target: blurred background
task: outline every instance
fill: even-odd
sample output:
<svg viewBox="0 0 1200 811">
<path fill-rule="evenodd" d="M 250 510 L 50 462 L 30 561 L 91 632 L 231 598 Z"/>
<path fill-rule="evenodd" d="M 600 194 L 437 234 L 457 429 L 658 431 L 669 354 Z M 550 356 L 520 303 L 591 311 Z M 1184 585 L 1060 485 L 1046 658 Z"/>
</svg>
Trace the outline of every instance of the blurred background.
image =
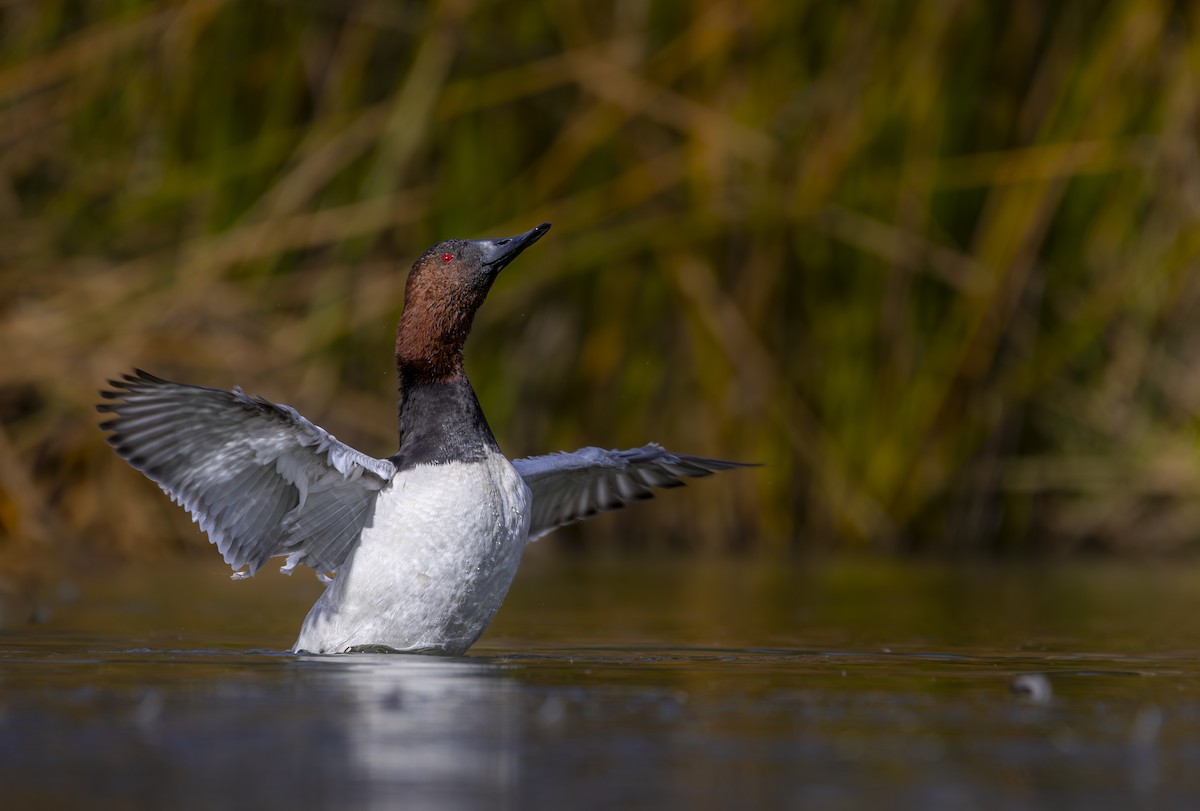
<svg viewBox="0 0 1200 811">
<path fill-rule="evenodd" d="M 104 381 L 136 366 L 175 380 L 247 391 L 292 405 L 354 447 L 381 457 L 395 452 L 395 382 L 391 348 L 408 265 L 441 238 L 513 235 L 547 219 L 555 229 L 497 281 L 467 347 L 468 371 L 502 448 L 512 457 L 591 445 L 627 447 L 653 440 L 680 451 L 763 463 L 559 533 L 540 543 L 562 551 L 651 549 L 773 557 L 851 550 L 892 555 L 1177 554 L 1194 551 L 1200 529 L 1200 273 L 1200 39 L 1191 5 L 1137 0 L 1107 2 L 667 2 L 113 1 L 10 0 L 0 7 L 0 560 L 11 578 L 48 561 L 166 556 L 207 546 L 186 515 L 106 447 L 93 407 Z"/>
</svg>

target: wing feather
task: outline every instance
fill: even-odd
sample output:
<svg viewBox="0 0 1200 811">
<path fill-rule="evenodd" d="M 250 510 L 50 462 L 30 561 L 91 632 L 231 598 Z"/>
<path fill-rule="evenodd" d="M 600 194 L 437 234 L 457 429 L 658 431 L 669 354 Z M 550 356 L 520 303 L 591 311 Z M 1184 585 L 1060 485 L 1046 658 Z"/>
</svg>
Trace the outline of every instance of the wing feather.
<svg viewBox="0 0 1200 811">
<path fill-rule="evenodd" d="M 632 501 L 653 498 L 653 488 L 669 488 L 683 486 L 682 478 L 707 476 L 716 471 L 749 466 L 743 463 L 670 453 L 656 443 L 639 448 L 619 451 L 589 447 L 570 453 L 564 452 L 515 460 L 513 463 L 532 493 L 529 540 L 536 540 L 558 527 L 593 515 L 600 511 L 617 509 Z"/>
<path fill-rule="evenodd" d="M 157 484 L 177 503 L 185 507 L 232 567 L 249 577 L 272 556 L 288 555 L 285 572 L 302 562 L 322 572 L 338 570 L 372 514 L 377 495 L 396 472 L 393 463 L 359 453 L 301 416 L 294 409 L 243 393 L 174 383 L 138 370 L 110 383 L 112 389 L 100 393 L 107 400 L 97 410 L 114 416 L 101 424 L 116 452 Z"/>
</svg>

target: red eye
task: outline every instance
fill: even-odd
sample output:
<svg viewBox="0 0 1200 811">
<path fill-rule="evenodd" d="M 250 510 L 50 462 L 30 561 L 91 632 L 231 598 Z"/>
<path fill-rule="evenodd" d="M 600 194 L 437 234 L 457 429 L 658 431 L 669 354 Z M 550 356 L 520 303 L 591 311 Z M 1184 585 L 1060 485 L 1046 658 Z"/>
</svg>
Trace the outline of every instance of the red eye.
<svg viewBox="0 0 1200 811">
<path fill-rule="evenodd" d="M 441 258 L 444 263 L 448 263 L 452 261 L 454 257 L 451 253 L 444 253 Z"/>
</svg>

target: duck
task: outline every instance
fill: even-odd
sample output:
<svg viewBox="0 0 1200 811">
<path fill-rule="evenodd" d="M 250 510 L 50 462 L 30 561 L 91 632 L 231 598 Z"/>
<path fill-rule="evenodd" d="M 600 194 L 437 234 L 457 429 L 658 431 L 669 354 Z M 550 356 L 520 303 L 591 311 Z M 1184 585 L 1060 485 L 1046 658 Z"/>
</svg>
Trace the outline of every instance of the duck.
<svg viewBox="0 0 1200 811">
<path fill-rule="evenodd" d="M 292 652 L 314 654 L 392 652 L 461 655 L 478 640 L 502 605 L 527 544 L 566 524 L 652 496 L 655 489 L 682 486 L 684 480 L 747 465 L 742 463 L 670 452 L 655 443 L 627 450 L 584 449 L 510 460 L 502 453 L 464 370 L 464 346 L 475 316 L 500 272 L 551 229 L 546 222 L 518 236 L 494 239 L 450 239 L 434 245 L 417 259 L 407 277 L 395 348 L 398 377 L 398 452 L 378 459 L 346 445 L 289 406 L 246 394 L 239 386 L 229 390 L 171 382 L 138 369 L 110 382 L 97 409 L 109 417 L 100 425 L 117 454 L 187 510 L 239 579 L 253 577 L 270 558 L 282 557 L 285 575 L 301 564 L 314 569 L 326 587 L 305 618 Z"/>
</svg>

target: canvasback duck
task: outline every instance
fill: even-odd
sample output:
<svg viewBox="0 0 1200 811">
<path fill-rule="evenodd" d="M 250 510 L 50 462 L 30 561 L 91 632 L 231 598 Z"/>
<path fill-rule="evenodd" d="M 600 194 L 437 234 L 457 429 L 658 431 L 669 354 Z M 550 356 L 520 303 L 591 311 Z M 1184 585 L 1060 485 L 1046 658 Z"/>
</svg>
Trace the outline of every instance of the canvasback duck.
<svg viewBox="0 0 1200 811">
<path fill-rule="evenodd" d="M 512 582 L 525 545 L 560 526 L 652 495 L 651 487 L 679 487 L 682 477 L 700 477 L 741 464 L 669 452 L 655 444 L 620 452 L 591 448 L 509 461 L 501 452 L 463 369 L 463 347 L 476 312 L 500 271 L 551 228 L 547 222 L 521 235 L 505 239 L 443 241 L 427 251 L 412 265 L 395 342 L 399 382 L 399 452 L 387 459 L 374 458 L 345 445 L 291 408 L 243 393 L 170 382 L 140 371 L 111 382 L 99 410 L 115 415 L 101 425 L 117 453 L 189 511 L 239 578 L 253 576 L 270 557 L 285 556 L 284 574 L 302 563 L 313 568 L 328 586 L 305 619 L 292 651 L 318 653 L 389 651 L 462 654 L 480 637 L 498 610 Z"/>
</svg>

